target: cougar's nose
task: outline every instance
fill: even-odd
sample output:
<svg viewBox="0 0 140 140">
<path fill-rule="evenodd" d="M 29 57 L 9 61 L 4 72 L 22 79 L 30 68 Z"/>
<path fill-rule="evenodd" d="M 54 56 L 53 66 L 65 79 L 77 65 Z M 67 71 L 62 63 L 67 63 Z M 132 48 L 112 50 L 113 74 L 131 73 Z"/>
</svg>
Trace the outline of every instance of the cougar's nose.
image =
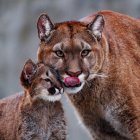
<svg viewBox="0 0 140 140">
<path fill-rule="evenodd" d="M 75 71 L 77 72 L 71 71 L 67 71 L 67 74 L 72 77 L 77 77 L 83 72 L 81 71 Z"/>
</svg>

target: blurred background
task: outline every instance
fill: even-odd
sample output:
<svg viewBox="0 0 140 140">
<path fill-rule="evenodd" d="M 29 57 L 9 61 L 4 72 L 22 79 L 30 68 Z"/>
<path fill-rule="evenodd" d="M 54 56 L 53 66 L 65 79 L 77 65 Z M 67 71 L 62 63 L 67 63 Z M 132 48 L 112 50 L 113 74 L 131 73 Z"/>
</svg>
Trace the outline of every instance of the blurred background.
<svg viewBox="0 0 140 140">
<path fill-rule="evenodd" d="M 22 89 L 19 82 L 19 76 L 23 66 L 24 62 L 29 58 L 37 61 L 36 54 L 38 48 L 39 40 L 37 34 L 36 24 L 38 16 L 43 12 L 47 12 L 48 14 L 54 22 L 58 22 L 66 20 L 77 20 L 94 12 L 99 10 L 103 10 L 107 9 L 116 11 L 135 17 L 140 17 L 140 0 L 0 0 L 0 98 L 2 98 L 15 93 L 21 91 Z M 74 114 L 74 110 L 72 108 L 69 104 L 66 98 L 64 96 L 63 101 L 64 105 L 68 118 L 69 131 L 69 135 L 68 140 L 90 140 L 88 134 L 81 126 L 81 125 L 76 118 Z"/>
</svg>

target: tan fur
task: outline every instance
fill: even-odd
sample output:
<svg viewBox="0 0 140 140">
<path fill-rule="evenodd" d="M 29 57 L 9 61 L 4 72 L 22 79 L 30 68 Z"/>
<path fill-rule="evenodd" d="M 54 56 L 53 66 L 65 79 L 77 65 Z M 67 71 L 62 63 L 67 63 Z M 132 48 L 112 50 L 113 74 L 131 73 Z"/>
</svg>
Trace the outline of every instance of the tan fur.
<svg viewBox="0 0 140 140">
<path fill-rule="evenodd" d="M 83 18 L 80 22 L 76 21 L 66 22 L 55 24 L 54 29 L 50 34 L 50 38 L 46 41 L 42 41 L 39 48 L 38 53 L 38 58 L 39 62 L 43 62 L 52 65 L 60 71 L 62 78 L 70 71 L 82 71 L 86 75 L 85 79 L 86 83 L 82 90 L 76 94 L 67 94 L 72 103 L 75 107 L 85 125 L 89 130 L 94 139 L 99 140 L 140 140 L 140 75 L 139 77 L 140 69 L 140 21 L 131 17 L 111 11 L 102 11 L 90 16 Z M 101 40 L 97 40 L 95 36 L 91 34 L 91 33 L 87 27 L 91 22 L 93 22 L 96 15 L 102 15 L 104 19 L 105 24 L 103 30 Z M 64 58 L 60 58 L 55 55 L 55 53 L 51 53 L 54 47 L 58 42 L 60 47 L 64 52 L 65 56 Z M 87 57 L 83 58 L 80 57 L 80 53 L 83 47 L 87 46 L 86 43 L 91 47 L 92 51 Z M 95 76 L 93 79 L 88 80 L 90 77 L 92 72 L 96 75 L 102 74 L 107 75 L 104 77 Z"/>
</svg>

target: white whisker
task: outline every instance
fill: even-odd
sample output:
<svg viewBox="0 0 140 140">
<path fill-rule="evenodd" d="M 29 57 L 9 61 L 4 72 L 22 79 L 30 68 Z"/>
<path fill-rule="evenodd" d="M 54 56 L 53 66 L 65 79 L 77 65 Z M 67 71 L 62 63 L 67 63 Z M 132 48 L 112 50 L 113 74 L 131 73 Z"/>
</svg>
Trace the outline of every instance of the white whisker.
<svg viewBox="0 0 140 140">
<path fill-rule="evenodd" d="M 97 77 L 103 78 L 107 78 L 108 76 L 106 74 L 100 73 L 90 73 L 90 75 L 88 79 L 89 80 L 93 79 Z"/>
<path fill-rule="evenodd" d="M 102 74 L 98 73 L 100 74 L 95 74 L 94 73 L 95 77 L 99 77 L 104 78 L 109 77 L 107 75 L 103 74 Z"/>
<path fill-rule="evenodd" d="M 90 86 L 88 82 L 86 81 L 85 80 L 86 85 L 90 88 Z"/>
</svg>

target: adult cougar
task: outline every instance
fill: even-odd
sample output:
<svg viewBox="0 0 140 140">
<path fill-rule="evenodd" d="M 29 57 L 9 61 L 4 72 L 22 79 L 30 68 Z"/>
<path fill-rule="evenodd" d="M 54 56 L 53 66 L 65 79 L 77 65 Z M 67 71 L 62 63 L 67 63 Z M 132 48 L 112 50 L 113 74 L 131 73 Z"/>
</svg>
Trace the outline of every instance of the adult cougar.
<svg viewBox="0 0 140 140">
<path fill-rule="evenodd" d="M 39 19 L 37 24 L 38 28 L 38 34 L 41 41 L 38 51 L 38 61 L 50 65 L 59 70 L 67 95 L 79 114 L 83 122 L 88 129 L 94 139 L 99 140 L 140 140 L 140 64 L 140 21 L 128 16 L 111 11 L 100 11 L 100 12 L 82 19 L 81 21 L 69 21 L 53 24 L 50 19 L 46 14 L 42 14 Z"/>
</svg>

